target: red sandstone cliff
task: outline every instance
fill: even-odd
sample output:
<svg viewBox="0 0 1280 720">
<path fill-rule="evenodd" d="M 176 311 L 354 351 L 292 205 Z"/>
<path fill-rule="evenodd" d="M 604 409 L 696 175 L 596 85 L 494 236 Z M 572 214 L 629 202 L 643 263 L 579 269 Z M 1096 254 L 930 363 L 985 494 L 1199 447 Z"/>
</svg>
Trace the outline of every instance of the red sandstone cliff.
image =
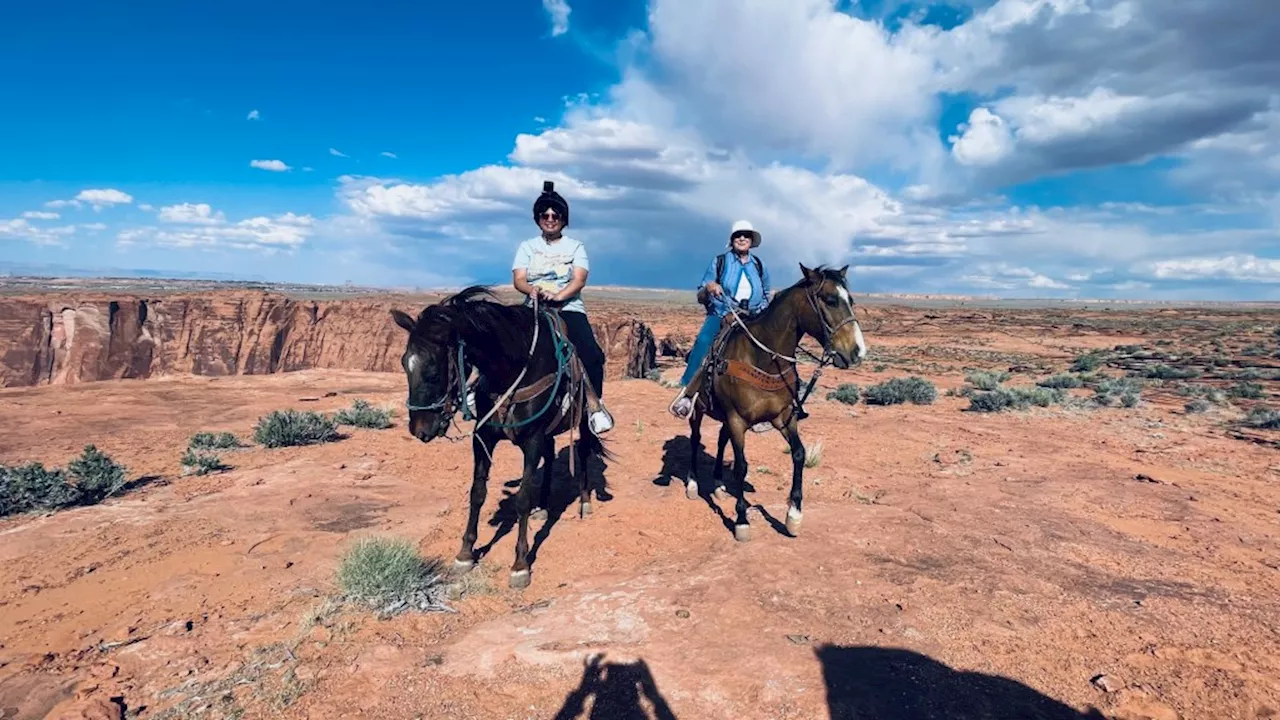
<svg viewBox="0 0 1280 720">
<path fill-rule="evenodd" d="M 396 297 L 325 301 L 300 300 L 269 293 L 217 292 L 197 295 L 166 295 L 149 298 L 94 295 L 21 297 L 0 299 L 0 387 L 71 383 L 189 373 L 199 375 L 261 374 L 315 368 L 330 368 L 397 372 L 405 337 L 387 312 L 394 306 L 413 313 L 433 299 Z M 642 377 L 654 366 L 654 335 L 637 319 L 614 311 L 593 312 L 594 330 L 609 359 L 608 377 Z"/>
</svg>

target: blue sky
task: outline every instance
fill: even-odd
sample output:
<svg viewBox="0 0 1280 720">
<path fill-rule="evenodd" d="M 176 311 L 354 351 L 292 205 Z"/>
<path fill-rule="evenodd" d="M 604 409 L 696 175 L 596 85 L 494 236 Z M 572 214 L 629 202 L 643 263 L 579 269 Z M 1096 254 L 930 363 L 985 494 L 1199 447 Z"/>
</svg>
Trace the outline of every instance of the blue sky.
<svg viewBox="0 0 1280 720">
<path fill-rule="evenodd" d="M 855 291 L 1020 296 L 1280 299 L 1280 57 L 1277 14 L 1262 0 L 1174 7 L 1156 0 L 1016 0 L 919 3 L 896 0 L 651 0 L 644 2 L 505 0 L 499 3 L 351 5 L 229 2 L 203 7 L 147 2 L 121 9 L 83 2 L 8 10 L 0 75 L 0 272 L 146 271 L 401 287 L 506 281 L 515 244 L 536 231 L 528 212 L 544 178 L 556 180 L 574 211 L 570 232 L 588 244 L 594 283 L 690 288 L 736 218 L 751 219 L 766 237 L 760 252 L 782 282 L 795 278 L 798 262 L 851 265 Z"/>
</svg>

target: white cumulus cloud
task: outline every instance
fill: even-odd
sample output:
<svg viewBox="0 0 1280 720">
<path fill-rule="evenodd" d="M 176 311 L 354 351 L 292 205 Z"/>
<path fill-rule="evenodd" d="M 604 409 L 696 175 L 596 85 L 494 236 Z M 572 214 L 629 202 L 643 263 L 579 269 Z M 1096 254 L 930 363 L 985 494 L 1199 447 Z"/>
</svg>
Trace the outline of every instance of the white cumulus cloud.
<svg viewBox="0 0 1280 720">
<path fill-rule="evenodd" d="M 291 167 L 282 161 L 277 159 L 263 160 L 256 159 L 249 162 L 250 166 L 259 169 L 275 172 L 284 172 L 292 169 Z"/>
<path fill-rule="evenodd" d="M 181 203 L 181 204 L 162 207 L 159 211 L 158 218 L 165 222 L 187 224 L 202 224 L 211 225 L 225 222 L 225 216 L 221 211 L 214 213 L 210 205 L 206 203 Z"/>
<path fill-rule="evenodd" d="M 569 18 L 571 10 L 567 0 L 542 0 L 542 4 L 544 9 L 548 14 L 552 23 L 552 36 L 558 36 L 567 32 L 569 28 Z"/>
</svg>

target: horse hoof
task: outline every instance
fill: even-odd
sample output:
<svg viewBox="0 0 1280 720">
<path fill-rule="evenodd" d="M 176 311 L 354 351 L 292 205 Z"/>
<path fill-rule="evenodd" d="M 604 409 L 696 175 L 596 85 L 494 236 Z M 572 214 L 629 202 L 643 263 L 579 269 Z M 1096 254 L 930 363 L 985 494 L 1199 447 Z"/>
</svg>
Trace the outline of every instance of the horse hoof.
<svg viewBox="0 0 1280 720">
<path fill-rule="evenodd" d="M 739 542 L 746 542 L 750 540 L 750 525 L 735 525 L 734 532 L 735 540 Z"/>
<path fill-rule="evenodd" d="M 714 497 L 718 500 L 725 500 L 729 498 L 729 494 L 725 486 L 721 485 L 716 487 L 714 491 Z"/>
<path fill-rule="evenodd" d="M 529 516 L 530 520 L 537 521 L 545 521 L 548 517 L 549 514 L 546 508 L 539 508 L 531 511 Z"/>
<path fill-rule="evenodd" d="M 593 511 L 592 503 L 588 502 L 583 502 L 580 506 L 580 517 L 584 519 L 592 515 Z"/>
<path fill-rule="evenodd" d="M 786 518 L 785 525 L 788 532 L 793 536 L 797 535 L 802 524 L 803 514 L 793 507 L 789 507 Z"/>
<path fill-rule="evenodd" d="M 531 579 L 530 570 L 524 570 L 511 572 L 509 582 L 510 589 L 522 589 L 526 588 L 530 585 Z"/>
<path fill-rule="evenodd" d="M 475 566 L 475 561 L 464 561 L 455 559 L 452 568 L 453 573 L 456 575 L 464 575 L 471 571 Z"/>
<path fill-rule="evenodd" d="M 687 499 L 697 499 L 698 495 L 698 483 L 694 480 L 691 479 L 687 481 L 685 490 Z"/>
</svg>

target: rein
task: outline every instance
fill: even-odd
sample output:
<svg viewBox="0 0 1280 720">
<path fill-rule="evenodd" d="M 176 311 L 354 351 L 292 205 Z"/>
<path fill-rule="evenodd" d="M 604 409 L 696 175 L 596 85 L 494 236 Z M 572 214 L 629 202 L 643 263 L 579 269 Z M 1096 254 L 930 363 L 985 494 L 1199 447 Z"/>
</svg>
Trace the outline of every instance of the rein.
<svg viewBox="0 0 1280 720">
<path fill-rule="evenodd" d="M 818 317 L 823 329 L 823 353 L 820 358 L 797 343 L 797 350 L 817 361 L 818 365 L 807 384 L 804 393 L 800 395 L 786 382 L 786 387 L 791 391 L 793 404 L 802 417 L 807 416 L 803 408 L 804 403 L 813 390 L 825 367 L 833 362 L 831 347 L 836 332 L 849 323 L 857 321 L 850 301 L 851 316 L 833 327 L 828 320 L 826 313 L 820 308 L 815 293 L 806 290 L 805 294 L 810 306 Z M 766 346 L 754 336 L 731 304 L 729 310 L 735 322 L 756 346 L 770 355 L 776 361 L 784 361 L 798 366 L 797 358 L 784 355 Z"/>
<path fill-rule="evenodd" d="M 541 316 L 538 295 L 533 295 L 532 300 L 534 320 L 534 332 L 525 363 L 517 377 L 485 415 L 477 421 L 469 434 L 473 435 L 487 424 L 492 427 L 512 430 L 531 424 L 543 416 L 552 406 L 565 376 L 572 352 L 568 340 L 553 332 L 554 350 L 557 364 L 554 382 L 543 406 L 529 418 L 512 423 L 490 422 L 495 413 L 513 396 L 528 372 L 540 335 Z M 406 408 L 411 411 L 443 411 L 452 416 L 461 407 L 464 421 L 476 420 L 467 403 L 467 387 L 465 373 L 465 340 L 458 339 L 456 356 L 450 355 L 449 370 L 452 379 L 447 383 L 450 387 L 438 400 L 426 405 L 416 405 L 406 401 Z"/>
</svg>

